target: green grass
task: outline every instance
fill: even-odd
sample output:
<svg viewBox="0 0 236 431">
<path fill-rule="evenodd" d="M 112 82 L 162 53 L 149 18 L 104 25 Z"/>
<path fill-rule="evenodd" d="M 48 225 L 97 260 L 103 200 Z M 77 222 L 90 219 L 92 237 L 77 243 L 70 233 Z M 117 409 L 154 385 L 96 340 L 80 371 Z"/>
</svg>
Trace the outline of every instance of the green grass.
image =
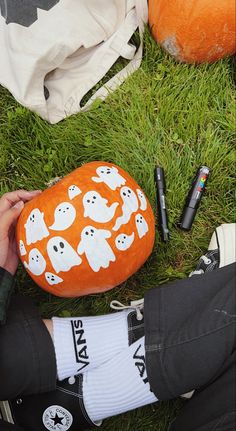
<svg viewBox="0 0 236 431">
<path fill-rule="evenodd" d="M 147 289 L 171 280 L 187 277 L 196 264 L 199 256 L 205 251 L 214 228 L 220 224 L 235 221 L 235 104 L 234 97 L 235 87 L 234 60 L 227 59 L 212 65 L 195 66 L 178 64 L 160 50 L 146 32 L 144 60 L 141 68 L 103 103 L 96 103 L 89 112 L 73 116 L 54 126 L 48 124 L 34 114 L 17 104 L 5 89 L 0 88 L 0 193 L 19 188 L 34 189 L 45 188 L 48 181 L 54 177 L 64 175 L 83 163 L 98 159 L 115 163 L 129 172 L 145 191 L 155 211 L 155 192 L 153 174 L 154 167 L 157 163 L 165 167 L 171 239 L 167 245 L 161 243 L 157 232 L 155 248 L 152 255 L 140 271 L 118 288 L 104 294 L 76 299 L 56 298 L 40 290 L 29 278 L 24 271 L 19 270 L 17 289 L 36 299 L 44 316 L 78 314 L 100 314 L 109 312 L 109 303 L 113 298 L 124 302 L 142 297 Z M 105 421 L 102 430 L 117 431 L 122 428 L 128 431 L 142 431 L 146 430 L 165 431 L 181 405 L 181 400 L 146 407 Z M 196 170 L 202 163 L 211 167 L 211 175 L 207 189 L 191 232 L 185 233 L 179 230 L 177 225 L 191 181 Z"/>
</svg>

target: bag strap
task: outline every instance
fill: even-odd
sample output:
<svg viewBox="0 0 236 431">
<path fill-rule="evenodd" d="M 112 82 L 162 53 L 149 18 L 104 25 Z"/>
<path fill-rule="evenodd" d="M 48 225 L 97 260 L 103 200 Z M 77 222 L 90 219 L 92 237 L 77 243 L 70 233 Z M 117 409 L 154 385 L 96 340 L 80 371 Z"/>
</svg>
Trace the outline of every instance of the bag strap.
<svg viewBox="0 0 236 431">
<path fill-rule="evenodd" d="M 104 100 L 109 94 L 120 86 L 124 82 L 126 78 L 139 68 L 142 60 L 143 48 L 143 38 L 144 26 L 148 19 L 148 9 L 147 0 L 127 0 L 127 15 L 125 21 L 122 25 L 123 34 L 121 38 L 120 34 L 112 43 L 112 48 L 117 51 L 118 57 L 121 56 L 131 61 L 126 66 L 108 81 L 107 83 L 97 90 L 80 111 L 87 111 L 92 104 L 97 98 Z M 128 43 L 130 38 L 130 28 L 128 32 L 126 28 L 127 21 L 134 9 L 135 7 L 135 12 L 136 20 L 133 29 L 133 34 L 137 27 L 139 28 L 140 40 L 140 44 L 136 52 L 136 47 Z"/>
</svg>

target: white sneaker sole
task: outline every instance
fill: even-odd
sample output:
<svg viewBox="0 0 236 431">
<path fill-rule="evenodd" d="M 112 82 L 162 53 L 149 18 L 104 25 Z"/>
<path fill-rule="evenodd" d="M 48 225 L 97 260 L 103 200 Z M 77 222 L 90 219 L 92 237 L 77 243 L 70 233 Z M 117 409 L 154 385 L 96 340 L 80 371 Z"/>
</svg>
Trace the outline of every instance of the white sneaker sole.
<svg viewBox="0 0 236 431">
<path fill-rule="evenodd" d="M 220 268 L 233 263 L 236 262 L 236 223 L 223 224 L 218 227 L 213 234 L 209 245 L 208 250 L 214 250 L 219 249 L 220 257 L 220 261 L 219 268 Z"/>
</svg>

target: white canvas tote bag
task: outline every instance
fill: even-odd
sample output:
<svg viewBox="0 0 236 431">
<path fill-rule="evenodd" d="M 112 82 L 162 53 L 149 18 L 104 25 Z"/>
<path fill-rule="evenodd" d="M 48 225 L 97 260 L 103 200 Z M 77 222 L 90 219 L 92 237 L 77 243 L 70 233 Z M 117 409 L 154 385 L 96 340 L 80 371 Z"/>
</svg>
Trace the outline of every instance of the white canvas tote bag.
<svg viewBox="0 0 236 431">
<path fill-rule="evenodd" d="M 89 108 L 93 101 L 97 98 L 103 99 L 123 82 L 126 77 L 140 66 L 142 55 L 142 36 L 144 25 L 147 20 L 147 0 L 0 0 L 0 84 L 8 89 L 21 104 L 34 111 L 51 123 L 57 123 L 65 117 Z M 129 60 L 127 66 L 94 93 L 82 108 L 81 100 L 106 74 L 119 57 Z M 141 43 L 138 49 L 129 42 L 132 36 L 138 28 L 140 33 Z"/>
</svg>

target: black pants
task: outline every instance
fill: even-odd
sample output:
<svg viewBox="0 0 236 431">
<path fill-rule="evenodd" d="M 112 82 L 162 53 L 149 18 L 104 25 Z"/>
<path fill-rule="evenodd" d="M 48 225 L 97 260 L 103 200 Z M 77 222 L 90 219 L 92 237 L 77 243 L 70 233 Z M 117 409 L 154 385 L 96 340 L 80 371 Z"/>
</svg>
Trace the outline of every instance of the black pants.
<svg viewBox="0 0 236 431">
<path fill-rule="evenodd" d="M 163 400 L 173 398 L 195 388 L 195 394 L 191 400 L 187 402 L 180 415 L 170 427 L 170 431 L 235 431 L 235 361 L 236 351 L 235 328 L 236 315 L 235 306 L 235 264 L 207 274 L 176 282 L 150 290 L 145 296 L 145 334 L 147 371 L 151 387 L 158 399 Z M 6 326 L 0 328 L 0 399 L 6 399 L 26 394 L 55 390 L 56 381 L 56 366 L 54 349 L 50 336 L 39 315 L 37 310 L 27 299 L 17 296 L 12 299 Z M 0 423 L 0 430 L 6 430 Z"/>
<path fill-rule="evenodd" d="M 186 405 L 179 416 L 169 429 L 173 431 L 236 431 L 236 327 L 236 288 L 235 279 L 236 263 L 226 267 L 206 274 L 175 282 L 149 291 L 145 296 L 144 306 L 145 316 L 145 335 L 147 372 L 152 390 L 160 400 L 164 400 L 174 398 L 195 388 L 195 395 Z"/>
</svg>

